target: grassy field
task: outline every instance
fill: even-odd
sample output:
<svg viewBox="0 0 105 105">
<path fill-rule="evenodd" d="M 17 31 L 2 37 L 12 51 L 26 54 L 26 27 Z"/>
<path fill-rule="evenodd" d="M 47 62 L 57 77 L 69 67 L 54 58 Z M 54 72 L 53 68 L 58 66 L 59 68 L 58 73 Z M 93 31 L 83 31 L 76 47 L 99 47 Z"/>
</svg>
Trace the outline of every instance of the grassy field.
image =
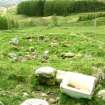
<svg viewBox="0 0 105 105">
<path fill-rule="evenodd" d="M 44 98 L 41 93 L 46 93 L 48 94 L 47 98 L 51 97 L 55 99 L 58 97 L 60 98 L 58 102 L 52 105 L 104 105 L 105 102 L 100 99 L 96 96 L 97 91 L 101 89 L 105 88 L 105 85 L 104 80 L 100 81 L 96 87 L 94 96 L 92 100 L 80 99 L 75 99 L 67 96 L 61 93 L 59 89 L 59 86 L 53 86 L 51 87 L 38 85 L 34 78 L 33 73 L 34 75 L 34 69 L 37 69 L 38 67 L 45 66 L 50 66 L 54 67 L 59 70 L 72 71 L 91 75 L 95 75 L 96 73 L 100 72 L 100 69 L 104 71 L 105 67 L 105 28 L 104 17 L 98 18 L 97 19 L 97 27 L 94 27 L 94 20 L 84 21 L 77 21 L 80 14 L 64 17 L 57 17 L 57 26 L 50 17 L 44 17 L 44 20 L 41 18 L 32 17 L 33 21 L 30 24 L 34 22 L 36 24 L 32 25 L 34 26 L 30 25 L 29 26 L 28 21 L 30 18 L 21 16 L 17 16 L 13 14 L 15 13 L 9 12 L 18 19 L 19 19 L 20 23 L 28 24 L 27 26 L 28 27 L 21 27 L 18 29 L 16 29 L 0 31 L 0 101 L 1 101 L 6 105 L 18 105 L 23 101 L 28 98 L 36 97 L 39 98 Z M 8 56 L 8 54 L 13 52 L 19 56 L 23 56 L 29 54 L 31 54 L 30 48 L 34 48 L 34 50 L 36 53 L 37 57 L 34 59 L 23 61 L 12 61 Z M 16 36 L 18 36 L 20 41 L 18 47 L 19 48 L 14 48 L 13 46 L 9 44 L 9 41 Z M 73 52 L 76 56 L 76 57 L 68 59 L 62 59 L 61 54 L 67 52 Z M 49 52 L 49 58 L 47 63 L 43 63 L 41 57 L 46 50 L 50 51 Z M 55 42 L 58 44 L 55 46 L 51 46 L 51 42 Z M 31 40 L 28 39 L 28 37 L 31 37 Z M 23 94 L 28 93 L 28 96 Z M 44 39 L 40 39 L 40 37 L 43 37 Z M 46 24 L 46 19 L 48 23 Z M 54 94 L 49 94 L 47 93 L 52 93 Z"/>
</svg>

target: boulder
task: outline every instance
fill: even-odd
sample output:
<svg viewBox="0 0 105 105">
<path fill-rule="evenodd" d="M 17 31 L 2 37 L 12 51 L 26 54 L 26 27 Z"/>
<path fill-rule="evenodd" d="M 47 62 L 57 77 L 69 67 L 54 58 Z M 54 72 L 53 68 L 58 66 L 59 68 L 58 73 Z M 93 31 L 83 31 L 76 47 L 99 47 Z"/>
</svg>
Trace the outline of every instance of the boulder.
<svg viewBox="0 0 105 105">
<path fill-rule="evenodd" d="M 103 99 L 101 100 L 105 100 L 105 89 L 102 90 L 101 90 L 97 93 L 97 97 Z"/>
<path fill-rule="evenodd" d="M 22 105 L 49 105 L 47 101 L 40 99 L 28 99 L 21 104 Z"/>
<path fill-rule="evenodd" d="M 91 99 L 94 92 L 94 90 L 96 82 L 97 79 L 95 77 L 81 74 L 79 73 L 68 72 L 67 75 L 65 72 L 65 76 L 62 81 L 60 85 L 60 88 L 62 92 L 72 97 L 79 98 L 84 98 Z"/>
<path fill-rule="evenodd" d="M 39 83 L 44 84 L 51 85 L 55 85 L 56 81 L 55 77 L 56 79 L 56 72 L 55 68 L 49 67 L 42 67 L 38 69 L 35 71 L 35 73 L 37 78 L 39 82 Z"/>
</svg>

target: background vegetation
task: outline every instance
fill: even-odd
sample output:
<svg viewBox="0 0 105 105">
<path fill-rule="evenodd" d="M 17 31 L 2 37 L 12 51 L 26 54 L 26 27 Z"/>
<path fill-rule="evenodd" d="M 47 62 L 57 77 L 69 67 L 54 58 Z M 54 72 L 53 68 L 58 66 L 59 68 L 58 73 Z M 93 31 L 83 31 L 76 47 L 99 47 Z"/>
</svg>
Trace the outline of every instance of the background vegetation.
<svg viewBox="0 0 105 105">
<path fill-rule="evenodd" d="M 58 1 L 60 0 L 54 0 L 48 1 L 50 0 L 46 1 L 48 0 L 35 0 L 33 1 L 29 1 L 21 2 L 18 6 L 17 12 L 18 14 L 22 14 L 30 16 L 48 16 L 56 14 L 56 15 L 61 16 L 70 15 L 72 13 L 90 12 L 92 12 L 96 11 L 96 12 L 100 11 L 104 11 L 105 9 L 105 3 L 102 1 L 97 1 L 93 0 L 95 1 L 91 0 L 89 1 L 83 0 L 85 1 L 80 1 L 62 0 Z"/>
</svg>

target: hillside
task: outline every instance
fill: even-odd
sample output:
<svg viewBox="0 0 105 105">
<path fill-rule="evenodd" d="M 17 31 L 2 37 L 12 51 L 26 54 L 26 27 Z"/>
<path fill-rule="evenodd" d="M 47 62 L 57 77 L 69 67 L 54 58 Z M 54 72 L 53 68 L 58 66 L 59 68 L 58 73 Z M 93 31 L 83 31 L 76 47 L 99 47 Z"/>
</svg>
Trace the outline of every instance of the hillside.
<svg viewBox="0 0 105 105">
<path fill-rule="evenodd" d="M 0 105 L 20 105 L 25 100 L 31 98 L 40 98 L 48 101 L 52 105 L 105 105 L 105 99 L 98 97 L 98 91 L 105 89 L 105 11 L 101 12 L 78 13 L 72 14 L 69 16 L 56 16 L 56 15 L 44 17 L 38 17 L 34 16 L 32 17 L 21 15 L 16 14 L 16 8 L 9 8 L 4 15 L 3 21 L 7 19 L 7 25 L 10 21 L 13 24 L 17 23 L 17 27 L 7 28 L 7 30 L 0 30 Z M 39 84 L 36 78 L 35 73 L 36 69 L 44 66 L 50 66 L 56 68 L 57 70 L 61 70 L 80 73 L 97 77 L 99 80 L 95 88 L 93 96 L 91 100 L 85 99 L 81 99 L 73 98 L 61 92 L 58 84 L 51 86 L 43 85 Z M 7 1 L 7 5 L 5 0 L 4 1 L 0 0 L 0 5 L 6 5 L 4 6 L 16 4 L 21 1 Z M 61 56 L 68 53 L 74 55 L 72 58 L 67 56 L 65 57 Z M 47 59 L 43 57 L 46 51 L 48 52 Z M 102 94 L 103 98 L 105 95 Z M 8 22 L 9 18 L 11 20 Z M 2 16 L 0 19 L 2 20 Z M 1 20 L 1 24 L 3 24 Z"/>
</svg>

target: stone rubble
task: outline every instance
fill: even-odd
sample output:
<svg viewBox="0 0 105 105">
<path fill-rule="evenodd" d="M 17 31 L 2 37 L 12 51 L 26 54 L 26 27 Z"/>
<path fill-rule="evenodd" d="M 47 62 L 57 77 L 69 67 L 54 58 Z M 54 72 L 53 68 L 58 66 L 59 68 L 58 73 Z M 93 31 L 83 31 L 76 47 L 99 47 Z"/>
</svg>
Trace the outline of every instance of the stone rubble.
<svg viewBox="0 0 105 105">
<path fill-rule="evenodd" d="M 41 84 L 54 85 L 55 85 L 56 82 L 60 83 L 60 87 L 61 91 L 62 92 L 72 97 L 79 98 L 86 98 L 91 99 L 93 95 L 97 79 L 95 78 L 97 77 L 85 75 L 78 73 L 64 71 L 58 70 L 57 72 L 54 68 L 50 67 L 42 67 L 38 69 L 35 72 L 35 73 L 37 76 L 38 80 Z"/>
</svg>

